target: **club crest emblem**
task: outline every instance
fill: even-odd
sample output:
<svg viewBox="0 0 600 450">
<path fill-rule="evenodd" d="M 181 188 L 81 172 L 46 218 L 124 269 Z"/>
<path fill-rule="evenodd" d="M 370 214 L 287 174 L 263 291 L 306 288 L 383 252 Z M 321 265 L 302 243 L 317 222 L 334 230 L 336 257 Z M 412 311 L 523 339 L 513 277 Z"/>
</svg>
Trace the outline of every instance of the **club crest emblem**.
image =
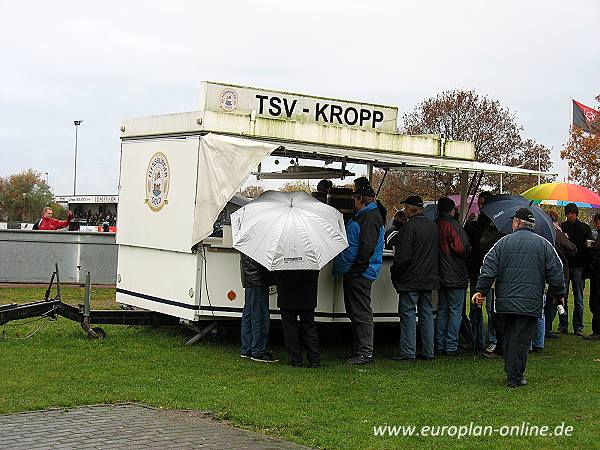
<svg viewBox="0 0 600 450">
<path fill-rule="evenodd" d="M 167 198 L 168 194 L 170 177 L 170 171 L 168 161 L 164 153 L 158 152 L 151 157 L 148 167 L 146 177 L 146 197 L 145 201 L 152 211 L 158 211 L 164 207 L 168 202 Z"/>
<path fill-rule="evenodd" d="M 238 97 L 236 92 L 232 89 L 226 89 L 221 92 L 220 99 L 220 104 L 222 109 L 228 112 L 235 111 L 238 106 Z"/>
</svg>

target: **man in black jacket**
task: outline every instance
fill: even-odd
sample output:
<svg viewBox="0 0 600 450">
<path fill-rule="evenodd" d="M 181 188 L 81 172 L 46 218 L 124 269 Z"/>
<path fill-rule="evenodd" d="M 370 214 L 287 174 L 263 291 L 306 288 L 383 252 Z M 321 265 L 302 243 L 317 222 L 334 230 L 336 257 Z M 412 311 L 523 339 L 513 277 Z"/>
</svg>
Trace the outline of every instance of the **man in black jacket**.
<svg viewBox="0 0 600 450">
<path fill-rule="evenodd" d="M 488 230 L 491 224 L 491 220 L 484 214 L 480 212 L 476 220 L 469 220 L 465 225 L 465 231 L 469 239 L 471 250 L 466 259 L 469 277 L 470 291 L 470 296 L 474 295 L 478 277 L 483 262 L 483 258 L 491 246 L 487 247 L 484 253 L 482 246 L 482 236 L 486 230 Z M 471 323 L 475 352 L 480 352 L 486 349 L 486 336 L 482 312 L 480 308 L 471 307 L 469 313 L 469 319 Z M 495 348 L 496 340 L 491 317 L 488 313 L 488 337 L 490 345 L 489 349 L 491 352 Z M 481 208 L 486 202 L 490 201 L 493 196 L 490 192 L 481 192 L 478 197 L 478 207 Z M 493 289 L 490 291 L 487 305 L 491 308 L 493 304 Z"/>
<path fill-rule="evenodd" d="M 401 329 L 400 338 L 400 354 L 392 359 L 414 361 L 416 357 L 416 306 L 418 310 L 422 347 L 422 355 L 424 359 L 432 359 L 434 355 L 434 329 L 433 310 L 431 298 L 432 290 L 439 288 L 438 271 L 438 230 L 437 225 L 423 215 L 423 200 L 418 196 L 411 196 L 404 201 L 406 214 L 408 221 L 402 228 L 395 249 L 394 259 L 391 268 L 391 276 L 394 287 L 399 295 L 399 312 Z"/>
<path fill-rule="evenodd" d="M 597 236 L 592 248 L 592 258 L 591 267 L 590 288 L 589 305 L 592 316 L 592 334 L 583 338 L 587 340 L 600 340 L 600 213 L 595 213 L 593 217 L 593 223 L 597 231 Z"/>
<path fill-rule="evenodd" d="M 577 248 L 562 231 L 560 227 L 558 213 L 551 209 L 548 213 L 552 220 L 556 235 L 555 238 L 555 248 L 562 264 L 566 287 L 568 288 L 569 282 L 569 259 L 573 258 L 577 252 Z M 563 299 L 554 297 L 547 294 L 546 303 L 544 307 L 545 320 L 545 338 L 557 338 L 561 336 L 553 332 L 553 323 L 557 313 L 559 304 L 562 304 Z M 566 322 L 568 319 L 564 310 L 565 313 L 559 315 L 559 320 L 565 330 L 567 329 Z"/>
<path fill-rule="evenodd" d="M 570 241 L 576 245 L 577 249 L 576 255 L 569 259 L 570 279 L 573 291 L 574 305 L 572 316 L 573 330 L 575 335 L 579 336 L 583 335 L 584 304 L 583 295 L 585 286 L 584 269 L 589 266 L 589 250 L 586 246 L 586 240 L 593 240 L 590 226 L 578 220 L 578 206 L 574 203 L 568 203 L 564 209 L 567 220 L 561 224 L 561 229 L 568 237 Z M 565 309 L 567 313 L 559 319 L 563 319 L 559 325 L 559 332 L 567 334 L 568 329 L 568 302 L 565 300 Z"/>
<path fill-rule="evenodd" d="M 270 321 L 269 310 L 269 286 L 271 279 L 269 271 L 263 266 L 251 258 L 240 252 L 240 264 L 242 285 L 245 290 L 245 302 L 242 314 L 241 329 L 241 357 L 250 358 L 254 361 L 265 362 L 269 363 L 278 361 L 273 355 L 266 350 L 269 334 Z"/>
<path fill-rule="evenodd" d="M 484 302 L 485 296 L 495 281 L 496 287 L 495 310 L 497 316 L 502 318 L 504 328 L 497 328 L 496 332 L 503 342 L 505 369 L 507 376 L 507 385 L 512 388 L 527 385 L 524 375 L 530 344 L 533 338 L 538 319 L 542 312 L 545 283 L 549 283 L 549 291 L 552 295 L 563 296 L 565 292 L 565 286 L 561 263 L 552 245 L 545 239 L 533 232 L 535 220 L 532 212 L 526 208 L 521 208 L 515 214 L 512 225 L 513 233 L 501 238 L 485 256 L 472 302 L 480 305 Z"/>
</svg>

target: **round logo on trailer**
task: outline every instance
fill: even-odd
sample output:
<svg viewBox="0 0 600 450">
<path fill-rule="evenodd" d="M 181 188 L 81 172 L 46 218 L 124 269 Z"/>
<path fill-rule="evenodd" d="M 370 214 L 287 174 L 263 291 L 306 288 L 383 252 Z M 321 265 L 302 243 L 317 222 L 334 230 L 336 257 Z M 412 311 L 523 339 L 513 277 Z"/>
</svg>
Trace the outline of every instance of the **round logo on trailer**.
<svg viewBox="0 0 600 450">
<path fill-rule="evenodd" d="M 165 155 L 160 152 L 156 152 L 151 158 L 148 167 L 146 177 L 146 197 L 145 201 L 152 211 L 158 211 L 164 207 L 168 202 L 167 198 L 169 189 L 170 171 L 168 161 Z"/>
<path fill-rule="evenodd" d="M 236 92 L 232 89 L 225 89 L 221 92 L 220 99 L 220 104 L 222 109 L 229 112 L 236 110 L 238 106 L 238 96 Z"/>
</svg>

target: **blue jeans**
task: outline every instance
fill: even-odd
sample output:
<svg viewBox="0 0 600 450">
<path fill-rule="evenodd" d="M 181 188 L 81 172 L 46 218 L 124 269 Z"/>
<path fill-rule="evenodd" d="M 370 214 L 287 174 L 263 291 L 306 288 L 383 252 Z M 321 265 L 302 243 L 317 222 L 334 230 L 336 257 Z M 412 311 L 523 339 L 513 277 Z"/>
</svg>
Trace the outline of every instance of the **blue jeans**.
<svg viewBox="0 0 600 450">
<path fill-rule="evenodd" d="M 416 358 L 416 312 L 415 305 L 418 309 L 419 324 L 421 335 L 422 351 L 423 357 L 429 359 L 434 357 L 434 330 L 433 309 L 431 297 L 432 291 L 420 291 L 418 292 L 401 292 L 399 295 L 399 313 L 401 330 L 400 337 L 400 356 L 407 358 Z"/>
<path fill-rule="evenodd" d="M 269 310 L 269 286 L 258 286 L 256 287 L 245 288 L 245 302 L 242 314 L 241 329 L 241 354 L 255 356 L 259 356 L 265 353 L 268 340 L 270 323 Z"/>
<path fill-rule="evenodd" d="M 585 284 L 585 280 L 583 277 L 583 268 L 578 267 L 576 268 L 570 268 L 570 279 L 572 287 L 574 302 L 574 307 L 572 316 L 573 330 L 575 331 L 579 331 L 583 329 L 583 322 L 584 310 L 583 295 Z M 568 302 L 565 302 L 565 308 L 567 314 L 559 316 L 559 328 L 564 331 L 568 330 Z"/>
<path fill-rule="evenodd" d="M 536 330 L 532 342 L 532 347 L 544 348 L 546 327 L 545 326 L 545 312 L 543 308 L 541 315 L 537 319 Z M 546 302 L 546 296 L 544 296 L 544 307 Z"/>
<path fill-rule="evenodd" d="M 440 288 L 438 291 L 438 304 L 437 327 L 436 337 L 437 349 L 440 352 L 453 352 L 457 350 L 459 333 L 462 317 L 462 308 L 465 301 L 466 289 L 462 288 Z"/>
</svg>

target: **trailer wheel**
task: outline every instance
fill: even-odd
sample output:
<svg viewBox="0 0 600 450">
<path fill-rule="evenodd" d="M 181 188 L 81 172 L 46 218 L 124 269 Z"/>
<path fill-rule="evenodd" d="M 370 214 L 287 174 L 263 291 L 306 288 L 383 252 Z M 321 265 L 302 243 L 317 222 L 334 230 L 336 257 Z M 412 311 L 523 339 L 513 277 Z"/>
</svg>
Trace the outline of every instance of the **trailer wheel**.
<svg viewBox="0 0 600 450">
<path fill-rule="evenodd" d="M 91 329 L 97 336 L 94 336 L 90 334 L 88 334 L 88 338 L 94 340 L 101 340 L 105 338 L 106 337 L 106 333 L 105 332 L 102 328 L 98 327 L 95 327 Z"/>
</svg>

